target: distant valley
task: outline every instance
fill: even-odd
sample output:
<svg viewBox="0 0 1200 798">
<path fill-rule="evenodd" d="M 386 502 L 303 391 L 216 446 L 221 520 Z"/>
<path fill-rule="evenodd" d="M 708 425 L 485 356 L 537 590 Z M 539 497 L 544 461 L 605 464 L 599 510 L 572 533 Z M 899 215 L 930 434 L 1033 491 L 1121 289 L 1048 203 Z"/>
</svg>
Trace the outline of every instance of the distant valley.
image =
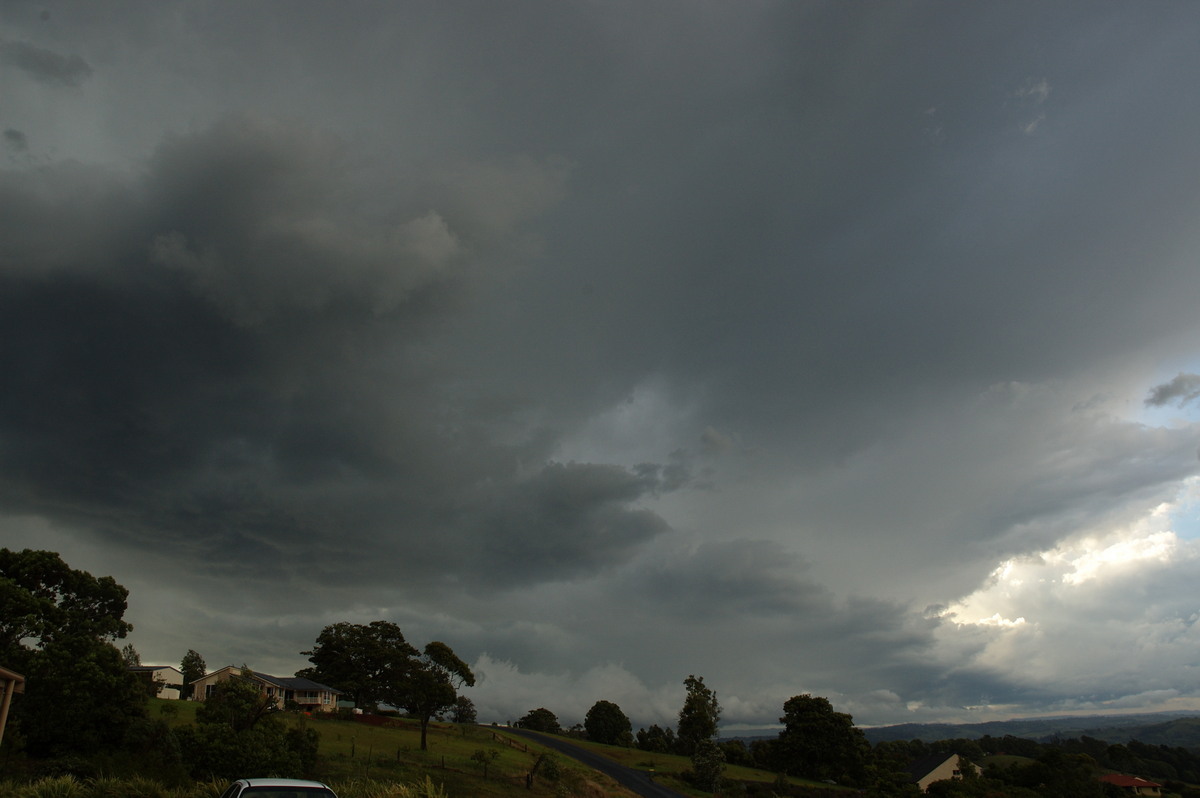
<svg viewBox="0 0 1200 798">
<path fill-rule="evenodd" d="M 985 736 L 1001 738 L 1007 735 L 1044 743 L 1059 739 L 1077 739 L 1085 736 L 1116 744 L 1135 740 L 1152 745 L 1200 749 L 1200 711 L 1081 716 L 1059 716 L 964 724 L 936 723 L 913 723 L 874 727 L 859 727 L 872 745 L 885 741 L 918 740 L 929 742 L 950 739 L 979 739 Z M 722 740 L 740 739 L 748 743 L 758 739 L 776 739 L 781 728 L 762 728 L 721 735 Z"/>
<path fill-rule="evenodd" d="M 1189 748 L 1200 748 L 1200 712 L 1181 712 L 1091 716 L 1071 716 L 1021 719 L 971 724 L 903 724 L 861 729 L 872 744 L 885 741 L 918 739 L 927 742 L 947 739 L 1015 736 L 1040 742 L 1049 742 L 1056 738 L 1067 739 L 1089 737 L 1113 743 L 1123 743 L 1133 739 L 1147 744 Z"/>
</svg>

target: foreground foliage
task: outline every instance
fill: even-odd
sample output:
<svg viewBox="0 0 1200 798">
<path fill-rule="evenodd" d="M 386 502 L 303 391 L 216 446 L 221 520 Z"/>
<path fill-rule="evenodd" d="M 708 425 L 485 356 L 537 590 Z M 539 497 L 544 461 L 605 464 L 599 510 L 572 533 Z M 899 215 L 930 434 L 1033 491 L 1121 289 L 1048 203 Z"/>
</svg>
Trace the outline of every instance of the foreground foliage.
<svg viewBox="0 0 1200 798">
<path fill-rule="evenodd" d="M 133 627 L 123 620 L 129 592 L 110 577 L 94 577 L 85 571 L 73 570 L 54 552 L 0 548 L 0 663 L 26 676 L 26 693 L 12 705 L 11 731 L 31 755 L 45 757 L 67 756 L 118 749 L 130 729 L 145 716 L 146 689 L 129 669 L 113 641 L 124 637 Z"/>
<path fill-rule="evenodd" d="M 379 620 L 366 625 L 341 622 L 325 627 L 318 636 L 312 650 L 300 653 L 308 655 L 313 666 L 296 673 L 343 691 L 350 696 L 358 707 L 372 707 L 379 703 L 404 708 L 422 721 L 422 751 L 426 748 L 429 721 L 436 715 L 455 706 L 458 698 L 457 690 L 464 685 L 474 686 L 475 678 L 468 665 L 445 643 L 438 641 L 429 642 L 421 653 L 406 641 L 399 627 L 391 622 Z"/>
<path fill-rule="evenodd" d="M 0 798 L 218 798 L 225 786 L 223 782 L 202 783 L 183 788 L 169 789 L 154 781 L 141 778 L 120 779 L 102 778 L 91 780 L 80 780 L 72 775 L 41 779 L 30 784 L 20 785 L 0 781 Z M 422 782 L 406 784 L 365 780 L 331 784 L 340 798 L 449 798 L 445 789 L 427 776 Z"/>
</svg>

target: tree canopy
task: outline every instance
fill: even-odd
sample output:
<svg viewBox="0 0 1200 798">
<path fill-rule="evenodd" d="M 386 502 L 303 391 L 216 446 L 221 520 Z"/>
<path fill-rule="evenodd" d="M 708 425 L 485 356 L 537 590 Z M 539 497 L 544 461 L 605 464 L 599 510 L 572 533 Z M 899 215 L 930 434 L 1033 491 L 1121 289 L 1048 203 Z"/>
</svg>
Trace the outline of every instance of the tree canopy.
<svg viewBox="0 0 1200 798">
<path fill-rule="evenodd" d="M 630 721 L 617 704 L 604 700 L 599 700 L 589 709 L 585 717 L 584 726 L 589 740 L 609 745 L 628 744 L 632 741 L 632 729 Z"/>
<path fill-rule="evenodd" d="M 86 572 L 72 569 L 55 552 L 26 549 L 18 552 L 3 547 L 0 551 L 0 651 L 5 652 L 27 647 L 41 648 L 60 640 L 83 637 L 109 641 L 126 636 L 133 627 L 122 619 L 127 606 L 128 591 L 109 576 L 97 578 Z"/>
<path fill-rule="evenodd" d="M 427 749 L 427 725 L 433 716 L 454 706 L 458 696 L 456 691 L 464 685 L 473 686 L 475 679 L 468 665 L 445 643 L 438 641 L 430 642 L 421 653 L 406 641 L 399 627 L 395 623 L 379 620 L 366 625 L 341 622 L 325 627 L 318 636 L 313 649 L 302 653 L 308 655 L 313 667 L 299 671 L 296 675 L 317 680 L 348 693 L 359 708 L 383 703 L 406 710 L 421 721 L 421 749 Z"/>
<path fill-rule="evenodd" d="M 684 704 L 680 711 L 677 732 L 677 742 L 680 753 L 689 756 L 694 754 L 699 743 L 704 740 L 710 740 L 716 736 L 720 715 L 720 706 L 715 692 L 705 685 L 702 677 L 690 675 L 685 679 L 686 696 Z"/>
<path fill-rule="evenodd" d="M 357 707 L 370 708 L 382 701 L 395 683 L 405 679 L 419 651 L 406 641 L 399 627 L 392 622 L 377 620 L 366 625 L 341 622 L 326 626 L 319 634 L 312 650 L 300 653 L 308 656 L 313 666 L 297 672 L 295 676 L 310 678 L 340 690 L 351 698 Z"/>
<path fill-rule="evenodd" d="M 561 728 L 557 716 L 545 707 L 540 707 L 529 712 L 515 723 L 518 727 L 546 733 L 561 733 Z"/>
<path fill-rule="evenodd" d="M 69 567 L 55 552 L 30 550 L 14 551 L 0 548 L 0 661 L 26 676 L 26 693 L 13 707 L 13 720 L 26 740 L 27 750 L 35 756 L 53 756 L 104 749 L 118 745 L 132 724 L 145 716 L 146 692 L 111 641 L 125 636 L 133 627 L 123 620 L 129 592 L 111 577 L 98 577 Z"/>
<path fill-rule="evenodd" d="M 384 700 L 393 705 L 404 708 L 421 721 L 421 750 L 427 750 L 427 730 L 430 719 L 436 714 L 453 707 L 457 699 L 457 690 L 464 685 L 473 687 L 475 680 L 472 671 L 445 643 L 435 641 L 427 644 L 421 656 L 412 658 L 406 678 L 392 683 L 384 693 Z"/>
<path fill-rule="evenodd" d="M 784 714 L 780 721 L 785 727 L 779 736 L 775 749 L 778 769 L 789 774 L 814 779 L 829 779 L 856 786 L 864 781 L 871 752 L 870 746 L 861 730 L 854 726 L 852 715 L 836 712 L 827 698 L 804 694 L 790 698 L 784 705 Z"/>
<path fill-rule="evenodd" d="M 182 659 L 180 668 L 182 675 L 183 684 L 181 690 L 181 698 L 191 698 L 193 689 L 192 682 L 208 674 L 204 658 L 196 650 L 189 649 Z"/>
</svg>

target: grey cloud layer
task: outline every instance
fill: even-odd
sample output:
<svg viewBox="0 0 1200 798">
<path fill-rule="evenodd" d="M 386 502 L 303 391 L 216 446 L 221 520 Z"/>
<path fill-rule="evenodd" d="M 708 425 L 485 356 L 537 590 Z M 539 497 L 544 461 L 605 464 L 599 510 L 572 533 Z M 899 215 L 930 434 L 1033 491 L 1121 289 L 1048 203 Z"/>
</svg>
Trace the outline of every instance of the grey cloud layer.
<svg viewBox="0 0 1200 798">
<path fill-rule="evenodd" d="M 631 505 L 663 484 L 652 471 L 634 472 L 610 465 L 548 464 L 545 441 L 497 442 L 488 426 L 504 424 L 505 410 L 465 412 L 448 386 L 429 331 L 462 301 L 456 237 L 434 212 L 406 219 L 402 207 L 385 209 L 393 221 L 365 218 L 355 197 L 339 196 L 335 149 L 307 133 L 240 117 L 164 145 L 136 184 L 72 167 L 5 176 L 0 195 L 9 224 L 4 281 L 11 308 L 5 315 L 0 361 L 11 380 L 4 416 L 6 492 L 14 507 L 97 518 L 118 537 L 181 536 L 219 562 L 267 561 L 294 568 L 334 541 L 367 541 L 386 552 L 403 553 L 401 569 L 430 578 L 449 572 L 490 583 L 563 578 L 618 562 L 666 527 L 660 517 Z"/>
<path fill-rule="evenodd" d="M 730 702 L 732 720 L 771 721 L 791 693 L 828 692 L 872 721 L 991 702 L 1032 707 L 1134 691 L 1101 669 L 1070 680 L 1066 654 L 1026 680 L 997 652 L 1011 630 L 959 622 L 939 612 L 982 589 L 999 562 L 1035 555 L 1095 531 L 1131 530 L 1158 506 L 1178 507 L 1197 469 L 1195 426 L 1151 427 L 1135 417 L 1146 408 L 1194 409 L 1197 184 L 1194 7 L 1165 4 L 1154 21 L 1132 7 L 745 5 L 416 4 L 333 13 L 321 4 L 129 4 L 51 15 L 7 6 L 1 122 L 11 166 L 0 173 L 0 507 L 13 540 L 48 535 L 167 603 L 201 605 L 189 640 L 148 611 L 136 620 L 144 656 L 177 661 L 173 647 L 288 672 L 324 622 L 393 617 L 416 639 L 444 638 L 494 671 L 480 695 L 500 713 L 532 683 L 603 685 L 659 710 L 686 673 L 702 673 Z M 1028 597 L 1058 631 L 1082 611 L 1049 594 Z M 1174 611 L 1123 626 L 1167 632 Z M 1178 669 L 1145 682 L 1186 694 Z M 1166 661 L 1183 662 L 1193 649 L 1181 634 Z M 1188 555 L 1162 575 L 1188 573 Z M 1076 651 L 1102 643 L 1081 632 Z"/>
<path fill-rule="evenodd" d="M 24 42 L 10 41 L 0 43 L 0 62 L 17 68 L 36 80 L 52 85 L 69 86 L 78 86 L 92 74 L 92 69 L 84 59 L 74 54 L 65 56 L 48 49 L 34 46 Z"/>
</svg>

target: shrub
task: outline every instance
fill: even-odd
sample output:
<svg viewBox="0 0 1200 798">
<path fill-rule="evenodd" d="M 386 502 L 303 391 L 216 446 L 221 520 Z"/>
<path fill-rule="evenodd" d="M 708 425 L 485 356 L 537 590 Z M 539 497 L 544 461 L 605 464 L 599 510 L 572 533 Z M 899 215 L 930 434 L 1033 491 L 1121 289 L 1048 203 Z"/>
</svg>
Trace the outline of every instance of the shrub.
<svg viewBox="0 0 1200 798">
<path fill-rule="evenodd" d="M 22 792 L 22 798 L 86 798 L 87 790 L 79 780 L 70 775 L 47 778 L 38 781 Z"/>
</svg>

